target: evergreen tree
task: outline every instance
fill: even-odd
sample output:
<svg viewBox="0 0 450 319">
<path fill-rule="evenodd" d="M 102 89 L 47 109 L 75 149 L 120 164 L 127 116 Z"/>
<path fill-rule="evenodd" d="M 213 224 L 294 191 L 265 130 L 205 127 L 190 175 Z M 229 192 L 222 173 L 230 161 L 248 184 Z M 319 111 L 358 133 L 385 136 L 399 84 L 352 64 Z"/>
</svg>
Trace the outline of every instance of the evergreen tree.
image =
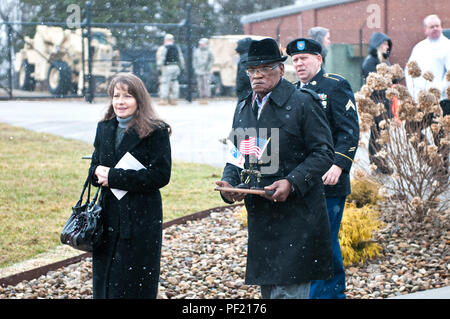
<svg viewBox="0 0 450 319">
<path fill-rule="evenodd" d="M 261 0 L 257 1 L 249 0 L 217 0 L 218 6 L 217 12 L 222 21 L 217 24 L 217 30 L 219 34 L 243 34 L 243 28 L 240 21 L 241 17 L 245 15 L 252 14 L 257 12 L 294 4 L 296 0 Z"/>
<path fill-rule="evenodd" d="M 195 25 L 193 39 L 211 35 L 215 30 L 215 19 L 213 10 L 207 0 L 191 0 L 187 1 L 171 0 L 160 0 L 156 1 L 144 0 L 96 0 L 91 2 L 91 15 L 93 23 L 153 23 L 176 24 L 182 23 L 186 16 L 186 4 L 191 4 L 191 23 Z M 86 17 L 86 0 L 60 0 L 49 4 L 47 0 L 20 0 L 21 12 L 28 12 L 22 21 L 64 22 L 71 13 L 66 11 L 70 5 L 77 5 L 80 9 L 82 22 Z M 155 28 L 134 26 L 136 27 L 120 28 L 111 27 L 111 31 L 118 41 L 118 46 L 132 48 L 150 42 L 161 42 L 162 36 L 166 33 L 172 33 L 179 38 L 185 38 L 185 34 L 177 28 Z M 28 27 L 23 29 L 26 35 L 33 36 L 33 28 Z"/>
</svg>

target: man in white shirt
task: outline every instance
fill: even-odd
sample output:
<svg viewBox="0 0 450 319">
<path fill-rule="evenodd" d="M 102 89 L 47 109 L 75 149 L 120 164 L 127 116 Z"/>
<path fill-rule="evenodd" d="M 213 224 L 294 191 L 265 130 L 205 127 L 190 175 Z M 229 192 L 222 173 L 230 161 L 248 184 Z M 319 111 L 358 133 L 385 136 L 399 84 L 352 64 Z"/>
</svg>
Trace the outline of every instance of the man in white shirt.
<svg viewBox="0 0 450 319">
<path fill-rule="evenodd" d="M 442 28 L 440 18 L 436 15 L 429 15 L 424 20 L 424 32 L 427 38 L 416 44 L 412 51 L 409 61 L 416 61 L 421 69 L 422 75 L 426 72 L 432 72 L 434 76 L 431 83 L 423 78 L 423 76 L 412 78 L 405 70 L 405 78 L 408 90 L 415 100 L 418 101 L 418 95 L 421 90 L 427 90 L 433 87 L 439 89 L 441 96 L 440 104 L 444 116 L 450 114 L 450 96 L 447 96 L 446 91 L 450 84 L 447 80 L 446 74 L 450 71 L 450 40 L 442 34 Z M 444 165 L 436 170 L 436 174 L 439 174 L 445 180 L 449 177 L 449 155 L 448 146 L 439 142 L 443 132 L 442 130 L 437 133 L 433 133 L 433 137 L 439 153 L 443 155 Z M 426 119 L 424 125 L 431 125 L 431 119 Z M 410 126 L 410 130 L 415 128 Z"/>
<path fill-rule="evenodd" d="M 406 83 L 409 91 L 417 102 L 419 91 L 428 89 L 434 87 L 440 90 L 441 94 L 441 104 L 443 110 L 448 112 L 448 97 L 446 97 L 446 89 L 450 84 L 446 79 L 446 74 L 450 69 L 450 40 L 442 34 L 442 28 L 440 18 L 436 15 L 429 15 L 424 20 L 424 33 L 428 37 L 415 45 L 408 61 L 416 61 L 418 64 L 423 74 L 428 71 L 432 72 L 434 76 L 434 80 L 430 83 L 422 77 L 413 78 L 405 72 Z M 445 99 L 445 103 L 442 102 Z"/>
</svg>

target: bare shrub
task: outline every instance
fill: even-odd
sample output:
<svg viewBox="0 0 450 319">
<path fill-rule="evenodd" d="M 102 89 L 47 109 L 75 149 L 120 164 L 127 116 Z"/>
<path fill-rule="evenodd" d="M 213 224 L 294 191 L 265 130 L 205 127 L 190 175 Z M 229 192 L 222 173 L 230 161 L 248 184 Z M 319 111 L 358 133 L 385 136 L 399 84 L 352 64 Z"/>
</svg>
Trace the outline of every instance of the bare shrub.
<svg viewBox="0 0 450 319">
<path fill-rule="evenodd" d="M 382 119 L 379 123 L 379 133 L 376 139 L 380 146 L 375 156 L 389 167 L 389 174 L 376 174 L 377 168 L 374 164 L 369 167 L 369 177 L 383 185 L 380 191 L 391 199 L 385 204 L 402 209 L 398 214 L 398 218 L 407 218 L 415 222 L 422 222 L 426 216 L 442 213 L 449 208 L 450 196 L 449 192 L 448 153 L 450 141 L 450 115 L 443 117 L 439 104 L 440 94 L 438 90 L 431 87 L 419 93 L 418 102 L 414 100 L 404 85 L 391 83 L 403 78 L 403 72 L 398 65 L 388 66 L 384 63 L 377 68 L 377 72 L 369 75 L 365 85 L 355 95 L 361 123 L 361 132 L 366 132 L 373 125 L 375 116 L 381 114 Z M 407 64 L 407 72 L 415 77 L 422 76 L 430 82 L 434 76 L 429 72 L 422 73 L 417 63 L 413 61 Z M 392 117 L 387 115 L 385 108 L 377 106 L 384 100 L 377 100 L 377 96 L 385 97 L 391 101 L 397 99 L 397 108 Z M 384 89 L 384 94 L 371 94 Z"/>
</svg>

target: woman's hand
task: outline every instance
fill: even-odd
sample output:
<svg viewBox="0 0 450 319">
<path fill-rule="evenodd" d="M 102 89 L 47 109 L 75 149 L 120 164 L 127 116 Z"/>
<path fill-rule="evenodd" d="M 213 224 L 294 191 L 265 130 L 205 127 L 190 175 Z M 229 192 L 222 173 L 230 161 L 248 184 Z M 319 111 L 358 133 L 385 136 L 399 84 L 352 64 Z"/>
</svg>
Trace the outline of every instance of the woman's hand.
<svg viewBox="0 0 450 319">
<path fill-rule="evenodd" d="M 110 168 L 105 166 L 100 165 L 96 167 L 95 174 L 97 176 L 98 182 L 101 186 L 108 187 L 108 175 Z"/>
</svg>

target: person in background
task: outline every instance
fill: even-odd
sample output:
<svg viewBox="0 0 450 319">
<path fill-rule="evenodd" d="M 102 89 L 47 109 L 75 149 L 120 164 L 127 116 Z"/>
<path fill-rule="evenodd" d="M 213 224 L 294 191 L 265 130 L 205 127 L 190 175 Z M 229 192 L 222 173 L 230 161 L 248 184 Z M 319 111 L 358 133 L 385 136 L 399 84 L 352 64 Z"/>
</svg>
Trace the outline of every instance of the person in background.
<svg viewBox="0 0 450 319">
<path fill-rule="evenodd" d="M 325 73 L 322 67 L 321 45 L 313 39 L 299 38 L 288 43 L 286 52 L 290 55 L 299 80 L 297 84 L 297 89 L 307 89 L 316 92 L 319 96 L 330 127 L 335 151 L 332 165 L 321 177 L 325 190 L 326 203 L 330 228 L 331 232 L 334 276 L 327 280 L 315 280 L 311 282 L 310 299 L 345 299 L 345 271 L 339 241 L 339 231 L 345 205 L 346 197 L 351 193 L 350 180 L 350 172 L 358 145 L 359 137 L 359 123 L 354 94 L 348 81 L 339 75 Z"/>
<path fill-rule="evenodd" d="M 275 191 L 272 195 L 257 195 L 232 192 L 220 191 L 224 202 L 230 203 L 244 199 L 248 217 L 248 248 L 245 284 L 260 285 L 262 298 L 277 299 L 296 299 L 309 297 L 310 281 L 314 279 L 326 279 L 332 276 L 332 264 L 330 234 L 323 187 L 321 177 L 332 164 L 333 154 L 332 139 L 325 115 L 321 108 L 318 96 L 310 91 L 297 90 L 293 84 L 283 78 L 286 56 L 282 56 L 277 42 L 271 38 L 266 38 L 259 41 L 251 40 L 247 61 L 245 65 L 251 82 L 252 92 L 238 102 L 235 112 L 230 140 L 245 154 L 245 169 L 249 169 L 250 161 L 261 174 L 260 184 L 255 177 L 250 180 L 249 186 L 259 186 L 268 191 Z M 270 140 L 271 160 L 254 162 L 241 146 L 241 142 L 247 144 L 257 136 L 249 134 L 265 135 Z M 241 168 L 230 163 L 226 163 L 221 180 L 215 183 L 221 187 L 236 186 L 241 183 Z"/>
<path fill-rule="evenodd" d="M 160 96 L 161 100 L 160 105 L 165 105 L 169 104 L 176 105 L 179 94 L 179 86 L 178 77 L 185 66 L 183 55 L 179 46 L 174 44 L 174 38 L 172 34 L 166 34 L 164 38 L 164 43 L 157 53 L 157 68 L 161 71 L 160 82 Z"/>
<path fill-rule="evenodd" d="M 248 96 L 248 94 L 252 91 L 249 77 L 248 76 L 244 64 L 247 59 L 249 46 L 252 40 L 250 37 L 249 37 L 238 40 L 237 46 L 235 50 L 240 56 L 237 69 L 236 80 L 236 94 L 239 100 L 244 97 Z"/>
<path fill-rule="evenodd" d="M 446 96 L 446 90 L 450 83 L 446 77 L 446 73 L 450 71 L 450 40 L 443 35 L 441 21 L 437 15 L 428 15 L 423 22 L 426 38 L 415 45 L 413 48 L 408 62 L 413 61 L 417 62 L 423 74 L 430 71 L 433 75 L 431 83 L 422 77 L 412 78 L 405 70 L 405 78 L 408 90 L 416 101 L 418 95 L 421 90 L 426 90 L 432 87 L 439 89 L 441 96 L 440 104 L 445 115 L 450 114 L 450 105 L 449 96 Z"/>
<path fill-rule="evenodd" d="M 433 14 L 428 16 L 423 20 L 424 30 L 426 38 L 415 45 L 407 62 L 416 61 L 423 75 L 426 72 L 432 72 L 432 82 L 428 81 L 422 76 L 413 78 L 405 70 L 405 79 L 408 90 L 417 103 L 419 92 L 423 90 L 425 91 L 433 87 L 439 90 L 440 94 L 440 104 L 443 116 L 450 115 L 450 97 L 448 96 L 449 90 L 447 89 L 450 85 L 450 40 L 442 34 L 442 28 L 441 21 L 437 15 Z M 438 152 L 443 155 L 444 163 L 443 167 L 436 168 L 436 174 L 440 174 L 444 180 L 449 177 L 449 149 L 448 145 L 440 144 L 438 136 L 444 134 L 442 128 L 439 132 L 433 133 L 434 140 L 438 148 Z M 432 125 L 433 118 L 424 118 L 423 122 L 427 126 Z M 424 134 L 419 132 L 422 139 Z M 415 129 L 410 127 L 410 131 Z"/>
<path fill-rule="evenodd" d="M 322 52 L 321 54 L 323 62 L 322 63 L 322 67 L 324 67 L 325 63 L 325 59 L 328 52 L 329 45 L 331 44 L 330 33 L 329 29 L 323 27 L 317 26 L 310 29 L 309 28 L 308 34 L 309 38 L 310 38 L 320 43 L 322 47 Z"/>
<path fill-rule="evenodd" d="M 202 37 L 199 41 L 199 46 L 195 49 L 193 57 L 193 67 L 195 72 L 197 76 L 197 85 L 199 93 L 200 104 L 207 104 L 210 96 L 210 86 L 211 70 L 214 63 L 214 56 L 212 52 L 208 46 L 208 39 Z"/>
<path fill-rule="evenodd" d="M 371 127 L 368 145 L 369 158 L 370 164 L 376 165 L 378 173 L 385 174 L 389 174 L 392 170 L 381 158 L 376 156 L 382 146 L 377 143 L 380 133 L 379 123 L 383 120 L 388 118 L 392 118 L 392 113 L 391 106 L 392 102 L 387 99 L 385 95 L 385 90 L 379 90 L 372 93 L 371 98 L 375 103 L 383 103 L 385 107 L 385 114 L 382 114 L 374 118 L 374 123 Z M 383 63 L 390 65 L 390 63 L 388 59 L 392 50 L 392 41 L 386 34 L 379 32 L 375 32 L 370 36 L 368 51 L 368 55 L 363 61 L 361 69 L 364 80 L 365 81 L 368 75 L 372 72 L 376 73 L 377 72 L 376 68 L 378 64 Z"/>
<path fill-rule="evenodd" d="M 374 32 L 371 36 L 369 41 L 368 52 L 368 56 L 364 60 L 362 64 L 362 74 L 364 79 L 366 79 L 370 72 L 376 72 L 376 66 L 381 63 L 385 63 L 390 66 L 389 58 L 392 48 L 392 42 L 390 38 L 386 34 L 379 32 Z"/>
<path fill-rule="evenodd" d="M 134 75 L 130 73 L 113 77 L 108 89 L 110 103 L 104 116 L 97 126 L 90 171 L 94 186 L 102 186 L 102 197 L 104 237 L 101 244 L 93 252 L 93 297 L 104 299 L 129 298 L 156 298 L 158 289 L 162 236 L 162 202 L 159 189 L 169 183 L 171 172 L 171 151 L 169 137 L 171 130 L 169 125 L 159 118 L 154 109 L 144 83 Z M 138 170 L 115 168 L 116 165 L 126 153 L 129 153 L 146 168 Z M 110 189 L 120 189 L 128 192 L 119 200 Z"/>
</svg>

